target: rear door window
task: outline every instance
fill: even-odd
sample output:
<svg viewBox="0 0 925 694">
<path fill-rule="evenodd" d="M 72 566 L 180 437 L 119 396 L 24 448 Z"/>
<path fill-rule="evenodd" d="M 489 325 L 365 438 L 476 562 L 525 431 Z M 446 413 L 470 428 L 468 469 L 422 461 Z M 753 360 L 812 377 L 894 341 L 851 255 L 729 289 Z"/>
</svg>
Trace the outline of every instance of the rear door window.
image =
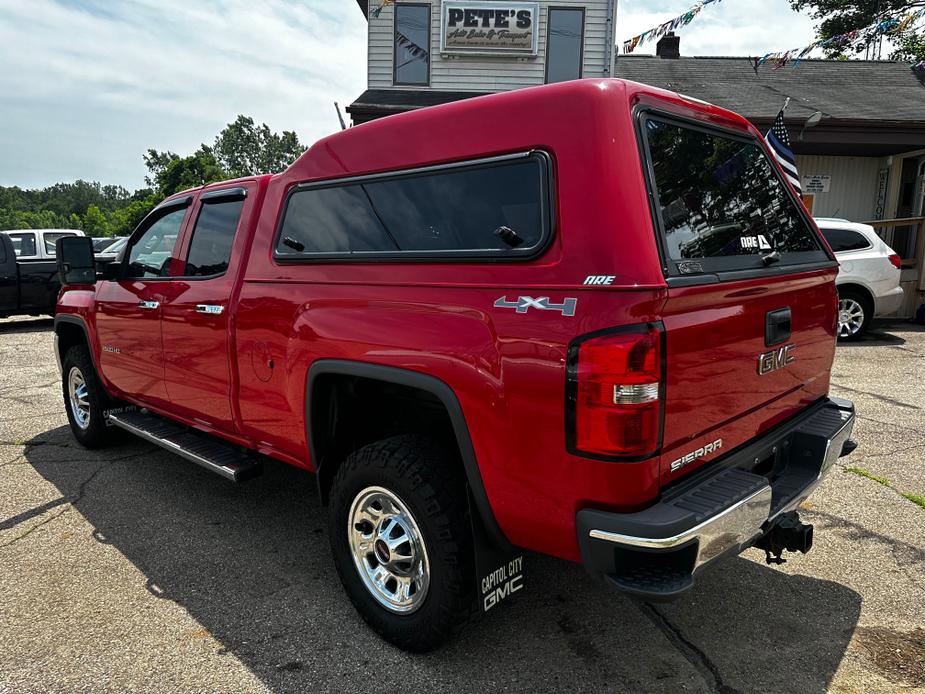
<svg viewBox="0 0 925 694">
<path fill-rule="evenodd" d="M 671 274 L 685 274 L 760 269 L 765 267 L 826 261 L 830 259 L 761 146 L 754 140 L 675 121 L 648 116 L 643 121 L 648 154 L 650 158 L 661 239 Z"/>
<path fill-rule="evenodd" d="M 243 197 L 235 200 L 210 201 L 204 200 L 193 233 L 186 262 L 184 275 L 205 277 L 219 275 L 227 271 L 234 239 L 244 202 Z"/>
<path fill-rule="evenodd" d="M 861 234 L 850 230 L 840 229 L 820 228 L 821 232 L 828 242 L 834 252 L 861 250 L 872 247 L 869 241 Z"/>
</svg>

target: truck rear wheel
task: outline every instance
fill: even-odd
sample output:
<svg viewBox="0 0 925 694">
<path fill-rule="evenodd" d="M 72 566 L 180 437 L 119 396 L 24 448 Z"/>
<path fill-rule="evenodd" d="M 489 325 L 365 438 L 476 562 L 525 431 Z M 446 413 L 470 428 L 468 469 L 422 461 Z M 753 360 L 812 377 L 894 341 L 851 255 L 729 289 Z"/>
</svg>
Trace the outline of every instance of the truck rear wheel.
<svg viewBox="0 0 925 694">
<path fill-rule="evenodd" d="M 404 434 L 368 445 L 351 454 L 337 471 L 331 487 L 330 539 L 336 567 L 349 598 L 365 621 L 383 638 L 402 649 L 418 652 L 430 651 L 443 643 L 474 614 L 475 599 L 473 543 L 464 481 L 459 466 L 452 465 L 453 452 L 430 437 Z"/>
<path fill-rule="evenodd" d="M 98 448 L 115 438 L 107 427 L 104 418 L 104 410 L 112 406 L 111 400 L 104 390 L 99 380 L 92 362 L 88 348 L 84 345 L 76 345 L 68 350 L 62 362 L 62 382 L 65 407 L 71 430 L 76 440 L 86 448 Z"/>
</svg>

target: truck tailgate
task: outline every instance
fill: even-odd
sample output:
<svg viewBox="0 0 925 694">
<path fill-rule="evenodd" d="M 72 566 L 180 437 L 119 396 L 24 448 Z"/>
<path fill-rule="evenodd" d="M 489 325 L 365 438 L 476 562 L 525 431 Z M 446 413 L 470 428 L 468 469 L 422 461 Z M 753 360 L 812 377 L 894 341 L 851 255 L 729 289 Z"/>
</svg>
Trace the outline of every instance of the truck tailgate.
<svg viewBox="0 0 925 694">
<path fill-rule="evenodd" d="M 665 411 L 661 481 L 663 485 L 744 443 L 828 394 L 829 372 L 834 355 L 837 298 L 833 281 L 836 269 L 824 269 L 802 274 L 670 289 L 664 312 L 666 347 L 666 370 Z M 768 313 L 786 317 L 785 309 L 790 309 L 790 336 L 784 338 L 786 325 L 768 328 Z"/>
</svg>

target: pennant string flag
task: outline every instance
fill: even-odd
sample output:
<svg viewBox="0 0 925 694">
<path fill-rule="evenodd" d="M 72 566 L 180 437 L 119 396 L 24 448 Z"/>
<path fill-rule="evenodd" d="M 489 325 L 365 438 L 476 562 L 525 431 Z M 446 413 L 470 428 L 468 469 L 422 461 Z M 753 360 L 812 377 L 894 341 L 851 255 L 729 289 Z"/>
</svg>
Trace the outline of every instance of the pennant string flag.
<svg viewBox="0 0 925 694">
<path fill-rule="evenodd" d="M 702 11 L 705 6 L 716 3 L 721 2 L 721 0 L 702 0 L 687 11 L 677 17 L 629 39 L 624 42 L 623 47 L 624 53 L 628 54 L 633 52 L 640 45 L 648 41 L 660 38 L 668 33 L 688 24 Z"/>
<path fill-rule="evenodd" d="M 908 29 L 916 22 L 925 16 L 925 7 L 908 13 L 902 16 L 886 18 L 861 29 L 857 29 L 825 39 L 819 39 L 806 46 L 785 51 L 769 53 L 759 58 L 753 58 L 753 68 L 756 74 L 761 66 L 768 64 L 773 64 L 772 72 L 778 70 L 788 64 L 797 67 L 802 59 L 815 49 L 823 48 L 836 48 L 841 49 L 861 47 L 882 35 L 891 35 Z"/>
<path fill-rule="evenodd" d="M 388 5 L 392 4 L 393 0 L 382 0 L 381 4 L 377 7 L 371 10 L 370 15 L 371 18 L 378 18 L 383 8 L 387 7 Z"/>
</svg>

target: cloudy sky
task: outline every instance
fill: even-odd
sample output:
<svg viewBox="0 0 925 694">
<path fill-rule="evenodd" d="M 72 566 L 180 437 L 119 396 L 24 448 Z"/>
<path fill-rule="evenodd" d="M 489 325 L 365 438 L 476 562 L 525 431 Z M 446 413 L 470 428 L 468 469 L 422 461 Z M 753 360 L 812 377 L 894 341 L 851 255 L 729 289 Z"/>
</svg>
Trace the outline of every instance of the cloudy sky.
<svg viewBox="0 0 925 694">
<path fill-rule="evenodd" d="M 136 188 L 144 184 L 142 154 L 148 147 L 186 154 L 209 141 L 238 114 L 247 114 L 277 130 L 295 130 L 306 144 L 338 129 L 333 103 L 348 104 L 365 89 L 365 19 L 354 0 L 50 0 L 0 0 L 0 185 L 39 187 L 80 178 Z M 689 55 L 744 55 L 787 49 L 807 43 L 813 38 L 812 20 L 791 11 L 787 0 L 726 0 L 708 7 L 682 33 L 682 53 Z M 617 43 L 687 10 L 693 0 L 621 0 L 617 28 Z M 654 44 L 647 44 L 636 52 L 652 52 Z"/>
</svg>

